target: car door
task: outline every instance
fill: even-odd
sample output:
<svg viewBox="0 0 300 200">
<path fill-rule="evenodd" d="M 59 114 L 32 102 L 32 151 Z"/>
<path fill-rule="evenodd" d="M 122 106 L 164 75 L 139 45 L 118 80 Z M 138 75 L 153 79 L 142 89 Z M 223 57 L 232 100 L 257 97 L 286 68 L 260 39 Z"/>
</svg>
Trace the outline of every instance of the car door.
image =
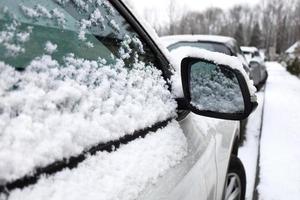
<svg viewBox="0 0 300 200">
<path fill-rule="evenodd" d="M 10 191 L 9 199 L 48 199 L 54 196 L 60 199 L 93 199 L 99 197 L 106 199 L 133 199 L 137 198 L 176 199 L 213 199 L 217 196 L 218 178 L 216 143 L 215 137 L 224 127 L 221 121 L 205 118 L 191 113 L 179 122 L 175 121 L 176 103 L 169 91 L 165 80 L 168 76 L 167 67 L 163 65 L 165 61 L 157 58 L 164 57 L 151 47 L 151 40 L 136 33 L 134 29 L 139 26 L 130 26 L 126 21 L 108 1 L 90 1 L 92 4 L 74 3 L 76 7 L 69 6 L 69 1 L 41 1 L 37 4 L 33 1 L 16 1 L 4 6 L 5 14 L 1 16 L 2 34 L 13 35 L 13 39 L 2 42 L 1 74 L 7 88 L 2 91 L 5 98 L 1 103 L 12 109 L 1 107 L 3 120 L 1 127 L 2 134 L 16 144 L 22 144 L 20 148 L 14 149 L 7 143 L 0 143 L 9 153 L 1 150 L 1 158 L 7 161 L 1 169 L 1 182 L 6 184 L 3 189 Z M 106 116 L 100 119 L 101 127 L 95 122 L 84 123 L 98 115 Z M 11 132 L 15 127 L 27 134 L 22 137 L 17 137 L 17 132 Z M 43 132 L 49 133 L 53 131 L 59 134 L 42 137 Z M 99 130 L 105 132 L 104 137 L 94 134 Z M 99 13 L 106 13 L 107 21 L 100 17 Z M 48 119 L 47 113 L 53 113 L 57 116 Z M 95 7 L 99 2 L 102 10 L 98 12 Z M 45 117 L 50 127 L 43 127 Z M 84 96 L 88 99 L 78 106 Z M 76 111 L 84 109 L 84 116 Z M 11 13 L 17 14 L 16 23 Z M 91 6 L 94 12 L 86 14 Z M 13 93 L 22 98 L 17 101 Z M 31 119 L 33 126 L 26 126 Z M 105 88 L 98 88 L 99 84 L 104 84 Z M 66 64 L 58 70 L 61 62 Z M 114 67 L 104 67 L 111 63 Z M 10 133 L 14 133 L 14 138 L 10 138 Z M 120 4 L 120 11 L 125 8 Z M 104 25 L 109 28 L 102 30 Z M 42 96 L 49 91 L 48 96 Z M 98 35 L 99 30 L 104 32 Z M 56 10 L 57 5 L 62 6 Z M 71 157 L 71 162 L 66 158 Z M 17 155 L 16 157 L 6 155 Z"/>
<path fill-rule="evenodd" d="M 135 199 L 148 186 L 173 167 L 180 163 L 187 153 L 187 141 L 176 119 L 176 103 L 167 83 L 169 65 L 162 65 L 156 53 L 128 21 L 109 1 L 62 1 L 52 0 L 30 1 L 14 0 L 0 2 L 0 42 L 0 74 L 1 78 L 0 91 L 0 199 L 111 199 Z"/>
<path fill-rule="evenodd" d="M 225 181 L 227 169 L 234 142 L 239 133 L 239 123 L 235 121 L 221 120 L 200 116 L 192 113 L 186 114 L 187 111 L 183 112 L 179 112 L 179 123 L 187 139 L 188 145 L 188 154 L 180 164 L 170 170 L 160 178 L 157 183 L 146 188 L 142 193 L 138 199 L 154 199 L 221 199 L 222 197 Z"/>
</svg>

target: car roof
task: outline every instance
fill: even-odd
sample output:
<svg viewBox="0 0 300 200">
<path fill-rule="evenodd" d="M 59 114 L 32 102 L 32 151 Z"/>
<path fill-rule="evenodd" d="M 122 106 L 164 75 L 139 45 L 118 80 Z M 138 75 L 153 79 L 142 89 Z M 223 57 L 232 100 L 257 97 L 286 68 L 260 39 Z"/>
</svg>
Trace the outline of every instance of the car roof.
<svg viewBox="0 0 300 200">
<path fill-rule="evenodd" d="M 225 36 L 213 35 L 173 35 L 171 36 L 165 36 L 161 37 L 162 41 L 165 44 L 163 45 L 169 46 L 176 43 L 183 41 L 191 42 L 204 41 L 211 42 L 222 43 L 226 44 L 231 43 L 236 40 L 233 38 Z"/>
<path fill-rule="evenodd" d="M 252 53 L 256 51 L 257 51 L 259 50 L 255 47 L 245 46 L 241 46 L 241 49 L 244 53 L 244 51 L 247 52 L 252 52 Z"/>
</svg>

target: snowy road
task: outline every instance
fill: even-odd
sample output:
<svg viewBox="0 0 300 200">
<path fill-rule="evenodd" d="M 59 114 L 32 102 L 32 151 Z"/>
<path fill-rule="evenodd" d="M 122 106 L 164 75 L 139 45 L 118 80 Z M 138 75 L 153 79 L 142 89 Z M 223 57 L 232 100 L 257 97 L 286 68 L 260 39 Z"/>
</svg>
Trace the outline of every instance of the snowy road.
<svg viewBox="0 0 300 200">
<path fill-rule="evenodd" d="M 278 63 L 267 63 L 269 78 L 266 85 L 264 115 L 261 140 L 260 157 L 260 182 L 258 186 L 259 198 L 261 200 L 300 200 L 300 79 L 291 75 Z"/>
</svg>

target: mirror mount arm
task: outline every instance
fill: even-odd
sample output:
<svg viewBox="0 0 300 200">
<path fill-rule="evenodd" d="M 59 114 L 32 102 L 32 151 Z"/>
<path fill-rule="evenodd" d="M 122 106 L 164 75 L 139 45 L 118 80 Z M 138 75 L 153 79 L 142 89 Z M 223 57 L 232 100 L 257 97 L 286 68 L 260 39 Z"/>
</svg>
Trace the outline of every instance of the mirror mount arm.
<svg viewBox="0 0 300 200">
<path fill-rule="evenodd" d="M 186 99 L 187 98 L 182 97 L 184 98 L 176 98 L 177 106 L 178 104 L 177 109 L 180 110 L 190 110 L 189 105 L 189 104 Z"/>
<path fill-rule="evenodd" d="M 258 102 L 251 102 L 252 106 L 252 112 L 254 112 L 258 106 Z"/>
</svg>

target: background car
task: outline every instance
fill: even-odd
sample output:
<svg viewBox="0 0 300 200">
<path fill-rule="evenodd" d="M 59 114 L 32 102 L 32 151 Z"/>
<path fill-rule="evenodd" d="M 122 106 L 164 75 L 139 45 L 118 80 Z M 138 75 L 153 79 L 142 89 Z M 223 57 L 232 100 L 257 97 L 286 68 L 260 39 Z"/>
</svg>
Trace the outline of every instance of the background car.
<svg viewBox="0 0 300 200">
<path fill-rule="evenodd" d="M 267 79 L 268 75 L 265 64 L 265 59 L 261 55 L 259 51 L 256 47 L 252 47 L 242 46 L 241 49 L 245 56 L 249 65 L 251 70 L 256 71 L 253 75 L 254 82 L 258 83 L 257 86 L 259 88 L 263 86 Z"/>
<path fill-rule="evenodd" d="M 237 59 L 224 55 L 223 59 L 211 52 L 191 56 L 192 51 L 182 55 L 181 79 L 183 95 L 176 98 L 173 90 L 174 64 L 166 49 L 160 46 L 156 35 L 131 12 L 122 1 L 108 1 L 104 0 L 76 1 L 47 0 L 35 1 L 12 0 L 0 2 L 0 81 L 0 199 L 11 200 L 54 199 L 109 199 L 113 200 L 150 199 L 188 200 L 193 199 L 244 199 L 246 179 L 242 163 L 237 157 L 239 130 L 239 123 L 231 120 L 245 119 L 257 105 L 253 88 L 241 64 Z M 200 115 L 229 120 L 209 119 Z"/>
<path fill-rule="evenodd" d="M 254 85 L 258 87 L 263 80 L 261 77 L 261 73 L 259 67 L 251 64 L 250 66 L 243 53 L 234 38 L 222 36 L 212 35 L 175 35 L 169 36 L 160 37 L 169 50 L 171 51 L 179 47 L 187 46 L 194 47 L 202 48 L 211 51 L 223 53 L 227 55 L 234 56 L 238 57 L 243 64 L 244 68 L 249 74 L 250 78 L 254 81 Z"/>
</svg>

